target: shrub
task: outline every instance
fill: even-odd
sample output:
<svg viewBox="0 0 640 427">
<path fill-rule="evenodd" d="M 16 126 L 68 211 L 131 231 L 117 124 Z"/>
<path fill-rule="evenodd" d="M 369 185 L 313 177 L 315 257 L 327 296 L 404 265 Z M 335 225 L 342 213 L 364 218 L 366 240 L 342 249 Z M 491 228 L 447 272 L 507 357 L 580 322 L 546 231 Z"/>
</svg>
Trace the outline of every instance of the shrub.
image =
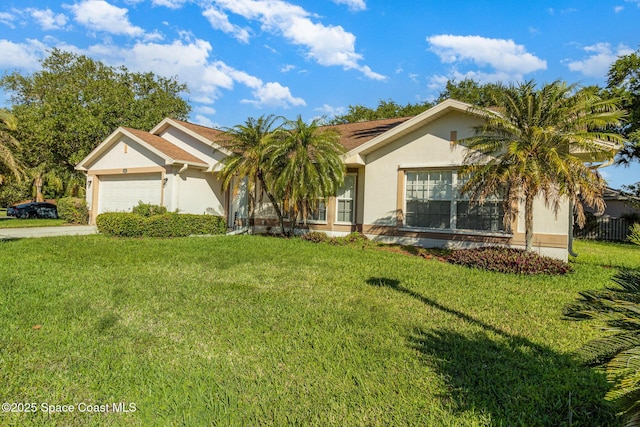
<svg viewBox="0 0 640 427">
<path fill-rule="evenodd" d="M 88 224 L 89 215 L 88 208 L 85 200 L 80 198 L 70 197 L 58 199 L 57 203 L 58 217 L 65 220 L 66 222 L 74 224 Z"/>
<path fill-rule="evenodd" d="M 132 213 L 140 215 L 144 217 L 150 217 L 155 215 L 159 215 L 167 213 L 167 208 L 163 206 L 152 204 L 144 203 L 141 201 L 139 201 L 137 206 L 132 207 Z"/>
<path fill-rule="evenodd" d="M 145 217 L 136 214 L 123 212 L 113 212 L 111 213 L 104 213 L 97 216 L 96 221 L 96 225 L 100 233 L 111 236 L 126 237 L 142 237 L 145 233 Z"/>
<path fill-rule="evenodd" d="M 444 257 L 448 262 L 459 265 L 506 273 L 529 274 L 547 274 L 554 275 L 565 274 L 571 271 L 571 267 L 567 263 L 551 258 L 542 256 L 532 252 L 528 252 L 519 249 L 496 247 L 483 247 L 483 248 L 460 250 L 455 250 Z"/>
<path fill-rule="evenodd" d="M 301 239 L 315 243 L 317 243 L 326 242 L 329 238 L 327 234 L 323 232 L 311 231 L 301 236 Z"/>
<path fill-rule="evenodd" d="M 329 241 L 330 244 L 340 246 L 350 245 L 365 246 L 370 240 L 363 234 L 359 232 L 353 232 L 345 236 L 331 238 Z"/>
<path fill-rule="evenodd" d="M 132 213 L 114 212 L 116 213 L 103 213 L 96 218 L 96 224 L 100 232 L 106 235 L 122 237 L 183 237 L 191 235 L 224 234 L 227 228 L 225 217 L 206 215 L 184 214 L 172 213 L 158 214 L 147 217 Z"/>
</svg>

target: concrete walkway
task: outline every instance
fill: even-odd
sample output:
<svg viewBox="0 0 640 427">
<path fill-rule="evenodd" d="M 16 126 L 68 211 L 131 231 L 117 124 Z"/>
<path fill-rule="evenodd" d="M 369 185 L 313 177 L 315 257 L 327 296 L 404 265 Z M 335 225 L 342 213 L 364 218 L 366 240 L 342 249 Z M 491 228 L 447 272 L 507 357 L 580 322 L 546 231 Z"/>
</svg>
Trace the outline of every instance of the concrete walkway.
<svg viewBox="0 0 640 427">
<path fill-rule="evenodd" d="M 0 240 L 7 239 L 33 238 L 40 237 L 61 236 L 80 235 L 97 234 L 98 232 L 96 226 L 84 225 L 71 225 L 67 226 L 43 227 L 0 229 Z M 0 221 L 0 228 L 2 224 Z"/>
</svg>

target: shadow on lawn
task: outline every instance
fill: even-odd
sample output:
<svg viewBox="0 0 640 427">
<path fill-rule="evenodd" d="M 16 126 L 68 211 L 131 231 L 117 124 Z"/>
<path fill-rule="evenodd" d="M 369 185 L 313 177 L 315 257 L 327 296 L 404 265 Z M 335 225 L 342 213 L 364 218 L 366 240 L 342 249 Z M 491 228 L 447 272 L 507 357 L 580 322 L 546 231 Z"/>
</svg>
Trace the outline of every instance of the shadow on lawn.
<svg viewBox="0 0 640 427">
<path fill-rule="evenodd" d="M 511 334 L 464 313 L 441 304 L 403 286 L 395 279 L 373 277 L 366 281 L 370 285 L 387 287 L 408 295 L 431 307 L 457 317 L 463 321 L 482 330 L 465 332 L 416 328 L 409 336 L 409 345 L 423 355 L 424 361 L 441 375 L 448 389 L 447 395 L 440 397 L 444 400 L 452 399 L 456 408 L 461 411 L 473 410 L 491 415 L 492 425 L 561 426 L 605 426 L 618 424 L 612 406 L 603 399 L 608 387 L 605 376 L 583 366 L 567 355 L 561 354 L 545 346 L 531 342 L 526 338 Z"/>
</svg>

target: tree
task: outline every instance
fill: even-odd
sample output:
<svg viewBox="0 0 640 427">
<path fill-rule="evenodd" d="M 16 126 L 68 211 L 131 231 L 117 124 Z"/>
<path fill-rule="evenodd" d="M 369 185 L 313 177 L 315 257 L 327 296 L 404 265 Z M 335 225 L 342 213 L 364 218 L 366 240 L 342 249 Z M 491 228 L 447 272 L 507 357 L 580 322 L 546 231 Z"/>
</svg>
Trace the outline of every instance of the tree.
<svg viewBox="0 0 640 427">
<path fill-rule="evenodd" d="M 270 183 L 276 196 L 282 204 L 282 208 L 288 208 L 291 215 L 291 226 L 292 232 L 299 217 L 305 224 L 309 214 L 317 210 L 319 202 L 335 194 L 343 183 L 346 171 L 341 156 L 345 151 L 340 142 L 340 135 L 332 130 L 320 130 L 318 118 L 307 125 L 299 115 L 296 120 L 286 122 L 286 132 L 281 134 L 281 138 L 273 139 L 270 144 L 266 147 L 265 152 L 269 160 L 269 175 L 274 178 Z M 280 218 L 281 229 L 284 233 L 284 219 Z"/>
<path fill-rule="evenodd" d="M 5 109 L 0 109 L 0 165 L 18 180 L 20 180 L 22 174 L 22 170 L 15 157 L 14 152 L 19 146 L 18 142 L 15 138 L 12 133 L 16 131 L 17 127 L 17 119 L 10 112 Z M 0 185 L 5 181 L 5 176 L 0 173 Z"/>
<path fill-rule="evenodd" d="M 434 105 L 428 102 L 412 104 L 400 105 L 391 100 L 380 100 L 375 110 L 362 105 L 350 105 L 348 113 L 341 115 L 335 117 L 330 123 L 335 125 L 340 124 L 353 123 L 365 121 L 414 116 L 424 111 Z"/>
<path fill-rule="evenodd" d="M 636 160 L 640 160 L 640 50 L 630 54 L 621 56 L 611 65 L 608 74 L 608 89 L 616 96 L 620 97 L 622 101 L 621 106 L 629 112 L 629 119 L 627 125 L 622 128 L 622 133 L 628 141 L 616 160 L 620 164 L 627 164 L 632 161 Z"/>
<path fill-rule="evenodd" d="M 111 67 L 85 56 L 53 49 L 48 57 L 42 61 L 42 70 L 26 76 L 16 72 L 7 75 L 0 79 L 0 86 L 11 93 L 12 112 L 18 119 L 17 135 L 22 144 L 20 157 L 27 167 L 34 167 L 46 162 L 50 167 L 73 172 L 76 164 L 119 126 L 126 126 L 145 130 L 149 130 L 167 116 L 186 120 L 190 107 L 179 95 L 187 90 L 186 85 L 179 83 L 173 78 L 158 77 L 151 73 L 132 73 L 124 67 Z"/>
<path fill-rule="evenodd" d="M 568 85 L 558 81 L 548 84 L 537 90 L 534 81 L 529 81 L 518 85 L 500 86 L 491 95 L 495 111 L 484 108 L 476 108 L 472 110 L 484 117 L 483 124 L 475 128 L 475 135 L 460 142 L 469 148 L 461 173 L 469 177 L 461 191 L 470 194 L 472 200 L 482 203 L 486 198 L 502 192 L 505 203 L 505 228 L 509 229 L 518 212 L 520 199 L 524 198 L 525 234 L 526 250 L 532 250 L 533 226 L 533 203 L 536 196 L 542 196 L 545 203 L 557 213 L 562 200 L 568 200 L 573 204 L 579 225 L 583 226 L 585 219 L 582 202 L 601 210 L 605 209 L 601 194 L 606 183 L 595 171 L 574 154 L 576 150 L 592 155 L 594 160 L 604 156 L 614 157 L 615 152 L 597 142 L 604 141 L 622 142 L 622 136 L 607 130 L 612 126 L 618 126 L 625 113 L 617 107 L 615 100 L 598 97 L 591 91 L 578 91 L 576 85 Z"/>
<path fill-rule="evenodd" d="M 63 179 L 60 176 L 55 170 L 48 167 L 45 162 L 35 167 L 27 170 L 27 174 L 31 182 L 35 195 L 35 201 L 40 202 L 44 202 L 44 197 L 43 190 L 45 185 L 51 188 L 54 194 L 60 194 L 64 187 Z"/>
<path fill-rule="evenodd" d="M 276 125 L 279 118 L 272 115 L 263 116 L 256 119 L 251 117 L 246 120 L 244 124 L 225 129 L 228 136 L 228 147 L 233 153 L 225 159 L 221 175 L 223 188 L 228 189 L 234 180 L 247 179 L 250 229 L 254 224 L 255 207 L 263 191 L 266 193 L 282 223 L 282 213 L 274 195 L 271 191 L 271 187 L 267 184 L 270 178 L 265 149 L 279 131 L 281 125 Z"/>
<path fill-rule="evenodd" d="M 491 83 L 485 84 L 483 85 L 471 79 L 466 78 L 458 82 L 451 80 L 447 81 L 446 87 L 439 95 L 437 102 L 441 102 L 447 99 L 453 99 L 481 107 L 492 107 L 493 93 L 494 92 L 499 89 L 500 85 Z"/>
<path fill-rule="evenodd" d="M 607 332 L 606 336 L 591 341 L 584 345 L 580 352 L 586 365 L 604 367 L 609 381 L 613 386 L 605 397 L 616 404 L 622 416 L 626 418 L 625 426 L 640 426 L 640 335 L 638 327 L 640 323 L 640 271 L 627 269 L 619 272 L 612 278 L 617 286 L 608 286 L 602 290 L 580 292 L 580 297 L 577 302 L 566 307 L 564 313 L 567 318 L 573 320 L 594 320 L 598 328 Z M 636 225 L 636 239 L 640 231 L 640 226 Z"/>
</svg>

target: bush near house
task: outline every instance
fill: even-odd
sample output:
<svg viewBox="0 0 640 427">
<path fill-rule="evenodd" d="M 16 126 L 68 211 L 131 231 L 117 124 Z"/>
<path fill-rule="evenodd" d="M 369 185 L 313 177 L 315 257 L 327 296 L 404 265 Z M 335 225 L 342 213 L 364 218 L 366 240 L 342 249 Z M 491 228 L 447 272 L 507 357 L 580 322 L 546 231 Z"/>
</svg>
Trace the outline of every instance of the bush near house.
<svg viewBox="0 0 640 427">
<path fill-rule="evenodd" d="M 155 215 L 159 215 L 167 213 L 167 207 L 153 204 L 142 203 L 144 202 L 139 201 L 138 205 L 132 208 L 132 213 L 140 215 L 146 217 L 150 217 Z"/>
<path fill-rule="evenodd" d="M 562 261 L 539 255 L 535 253 L 513 248 L 491 247 L 482 247 L 482 248 L 459 250 L 455 250 L 445 257 L 449 263 L 505 273 L 528 274 L 548 274 L 552 275 L 565 274 L 571 271 L 571 267 Z"/>
<path fill-rule="evenodd" d="M 65 222 L 75 224 L 88 224 L 89 215 L 88 208 L 85 200 L 81 198 L 68 197 L 64 198 L 58 199 L 57 203 L 58 217 L 65 220 Z"/>
<path fill-rule="evenodd" d="M 227 228 L 225 217 L 205 215 L 168 213 L 146 217 L 135 213 L 114 212 L 100 214 L 96 219 L 96 225 L 101 233 L 109 236 L 126 237 L 183 237 L 191 235 L 224 234 Z"/>
</svg>

